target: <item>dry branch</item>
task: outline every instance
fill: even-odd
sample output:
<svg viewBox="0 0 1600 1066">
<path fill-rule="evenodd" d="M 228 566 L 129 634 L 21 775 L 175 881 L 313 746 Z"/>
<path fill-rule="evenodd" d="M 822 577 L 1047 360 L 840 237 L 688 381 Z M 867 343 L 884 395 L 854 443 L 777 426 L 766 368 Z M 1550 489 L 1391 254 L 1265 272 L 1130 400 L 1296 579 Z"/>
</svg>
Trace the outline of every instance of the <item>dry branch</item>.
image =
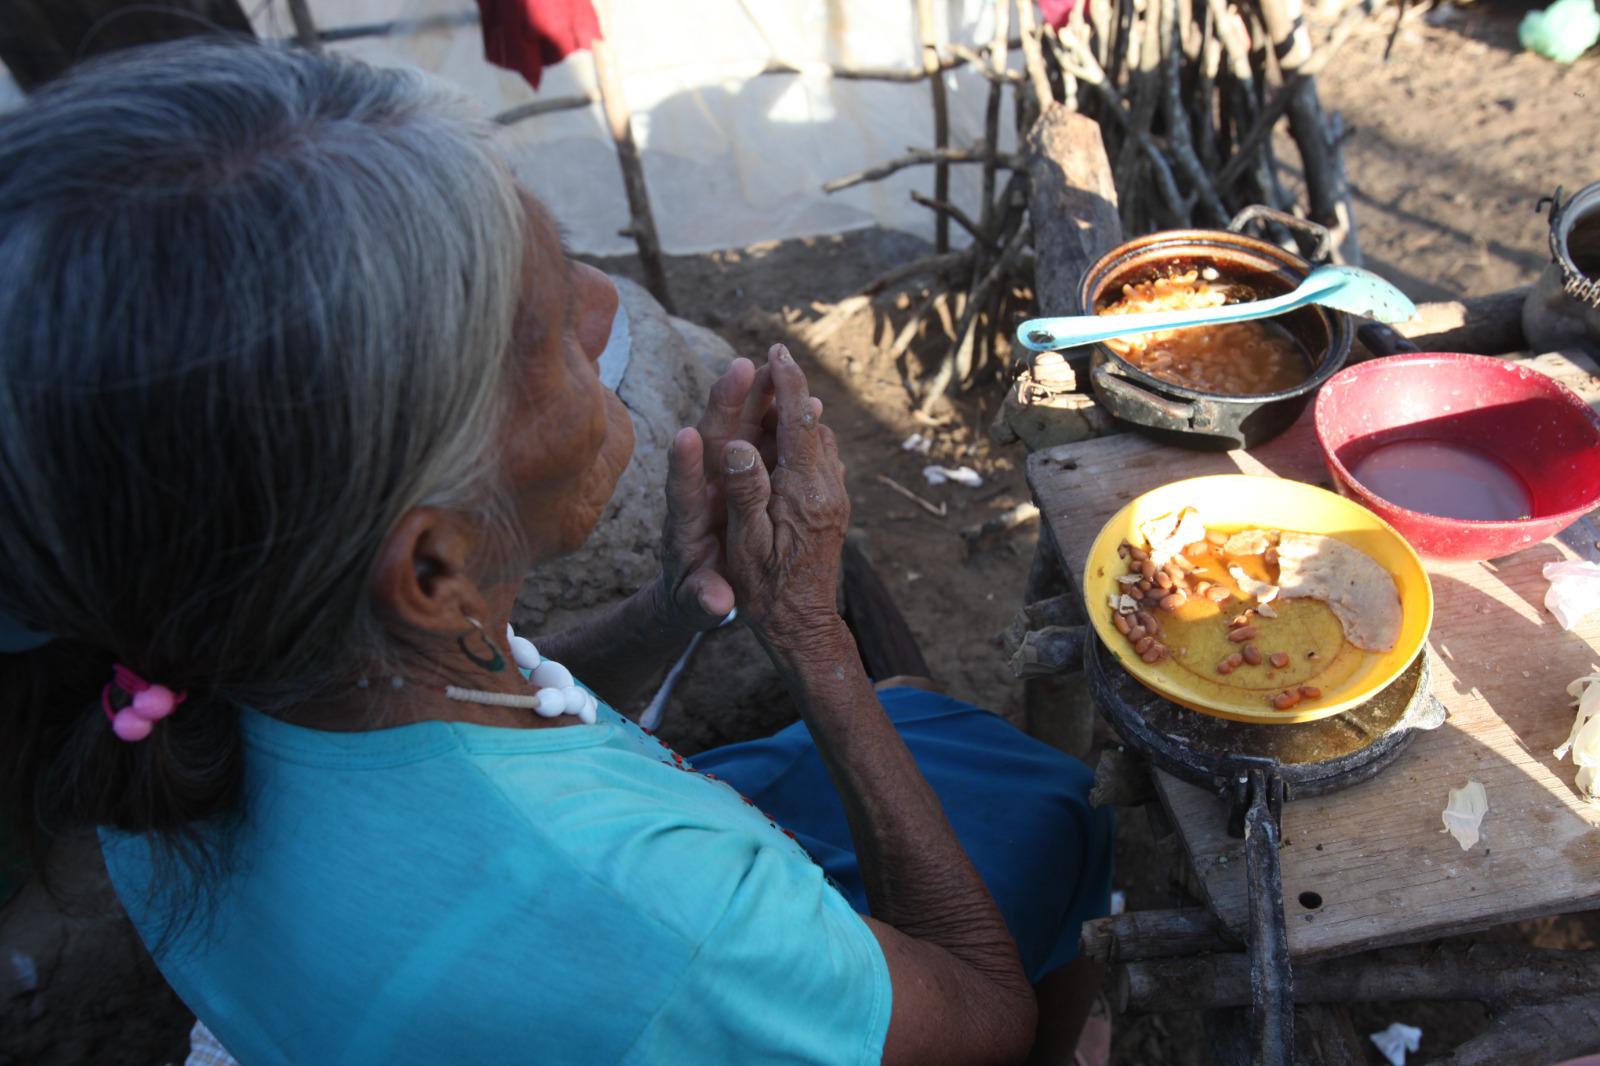
<svg viewBox="0 0 1600 1066">
<path fill-rule="evenodd" d="M 822 186 L 823 192 L 832 193 L 866 182 L 881 180 L 901 170 L 912 166 L 942 163 L 986 163 L 992 159 L 996 166 L 1015 169 L 1020 165 L 1014 155 L 989 151 L 982 144 L 972 149 L 953 148 L 916 150 L 896 159 L 868 168 L 855 174 L 831 180 Z"/>
<path fill-rule="evenodd" d="M 985 236 L 978 225 L 964 211 L 952 204 L 913 191 L 909 194 L 913 202 L 933 210 L 940 215 L 955 221 L 977 241 L 986 245 L 990 243 L 990 239 Z"/>
<path fill-rule="evenodd" d="M 586 94 L 581 96 L 570 96 L 541 99 L 510 108 L 493 116 L 492 121 L 499 125 L 508 126 L 541 114 L 585 108 L 599 102 L 599 96 Z"/>
<path fill-rule="evenodd" d="M 973 252 L 968 250 L 938 254 L 915 260 L 892 269 L 872 280 L 863 290 L 866 294 L 875 294 L 915 277 L 930 275 L 943 279 L 951 277 L 969 265 L 973 258 Z"/>
</svg>

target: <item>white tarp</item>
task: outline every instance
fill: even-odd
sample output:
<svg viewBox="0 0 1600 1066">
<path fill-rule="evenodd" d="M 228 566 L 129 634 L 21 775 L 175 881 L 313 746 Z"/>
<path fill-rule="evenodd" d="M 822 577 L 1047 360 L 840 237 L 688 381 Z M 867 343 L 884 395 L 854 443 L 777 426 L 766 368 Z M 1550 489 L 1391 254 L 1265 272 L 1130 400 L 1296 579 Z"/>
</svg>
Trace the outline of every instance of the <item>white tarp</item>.
<svg viewBox="0 0 1600 1066">
<path fill-rule="evenodd" d="M 663 246 L 670 252 L 691 253 L 881 224 L 932 238 L 932 213 L 908 200 L 909 190 L 933 193 L 933 168 L 913 167 L 884 181 L 825 196 L 821 183 L 933 143 L 929 84 L 833 80 L 821 67 L 913 67 L 921 64 L 913 4 L 907 0 L 612 0 L 612 33 Z M 587 109 L 539 115 L 509 127 L 504 134 L 520 177 L 552 207 L 575 249 L 594 254 L 630 253 L 635 244 L 618 233 L 629 220 L 615 153 L 598 104 Z M 483 59 L 481 31 L 474 23 L 413 33 L 355 40 L 334 47 L 377 64 L 414 64 L 456 83 L 495 113 L 528 101 L 594 92 L 593 62 L 585 51 L 549 68 L 536 95 L 518 74 L 492 66 Z M 471 12 L 472 0 L 310 0 L 319 29 Z M 987 83 L 969 68 L 947 72 L 951 145 L 968 146 L 982 137 Z M 983 0 L 933 0 L 940 41 L 976 44 L 992 37 L 991 4 Z M 951 168 L 951 199 L 976 216 L 982 168 L 968 163 Z M 252 13 L 260 36 L 281 40 L 293 35 L 286 0 L 272 0 Z M 1012 94 L 1008 90 L 1001 122 L 1003 150 L 1015 144 Z M 774 57 L 809 72 L 755 76 Z M 952 240 L 964 242 L 959 227 L 952 226 Z"/>
</svg>

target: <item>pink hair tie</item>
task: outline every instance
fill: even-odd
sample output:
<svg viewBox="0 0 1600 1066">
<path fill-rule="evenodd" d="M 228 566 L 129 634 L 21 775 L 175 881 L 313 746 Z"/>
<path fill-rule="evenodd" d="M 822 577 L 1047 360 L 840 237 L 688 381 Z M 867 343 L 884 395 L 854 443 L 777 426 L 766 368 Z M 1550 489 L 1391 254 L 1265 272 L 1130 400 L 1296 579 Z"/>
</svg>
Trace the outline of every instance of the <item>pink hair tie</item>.
<svg viewBox="0 0 1600 1066">
<path fill-rule="evenodd" d="M 187 693 L 174 691 L 165 686 L 148 682 L 121 664 L 114 664 L 113 669 L 113 680 L 102 689 L 102 706 L 115 734 L 122 740 L 131 743 L 141 741 L 150 735 L 155 722 L 170 715 L 179 703 L 187 699 Z M 131 697 L 130 705 L 114 712 L 111 705 L 111 691 L 114 686 Z"/>
</svg>

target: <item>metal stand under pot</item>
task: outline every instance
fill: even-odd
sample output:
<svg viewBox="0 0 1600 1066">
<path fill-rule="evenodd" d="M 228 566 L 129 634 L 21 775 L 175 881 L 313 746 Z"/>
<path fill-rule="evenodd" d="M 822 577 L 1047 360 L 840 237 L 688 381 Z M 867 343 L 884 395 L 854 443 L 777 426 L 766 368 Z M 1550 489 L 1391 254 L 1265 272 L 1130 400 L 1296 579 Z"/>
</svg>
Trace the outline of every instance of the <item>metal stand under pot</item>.
<svg viewBox="0 0 1600 1066">
<path fill-rule="evenodd" d="M 1289 1066 L 1293 1058 L 1294 997 L 1283 901 L 1280 859 L 1282 804 L 1289 799 L 1324 794 L 1368 781 L 1392 763 L 1420 730 L 1436 729 L 1445 719 L 1446 709 L 1431 693 L 1431 667 L 1426 647 L 1401 675 L 1366 704 L 1339 715 L 1301 724 L 1253 725 L 1204 715 L 1163 699 L 1134 679 L 1096 636 L 1084 634 L 1084 660 L 1095 702 L 1118 736 L 1158 768 L 1216 793 L 1230 804 L 1229 832 L 1244 838 L 1249 909 L 1248 934 L 1252 998 L 1251 1035 L 1258 1066 Z"/>
</svg>

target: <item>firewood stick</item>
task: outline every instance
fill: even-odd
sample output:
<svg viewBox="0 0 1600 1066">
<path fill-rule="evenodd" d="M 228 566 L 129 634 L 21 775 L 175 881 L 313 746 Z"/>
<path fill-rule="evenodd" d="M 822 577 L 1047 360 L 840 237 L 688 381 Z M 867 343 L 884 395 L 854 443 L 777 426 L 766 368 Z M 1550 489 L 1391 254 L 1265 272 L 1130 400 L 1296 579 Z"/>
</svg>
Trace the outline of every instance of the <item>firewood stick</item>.
<svg viewBox="0 0 1600 1066">
<path fill-rule="evenodd" d="M 909 195 L 913 201 L 955 221 L 980 244 L 989 245 L 991 240 L 983 234 L 978 225 L 964 211 L 952 204 L 928 197 L 913 190 Z"/>
<path fill-rule="evenodd" d="M 1002 68 L 998 69 L 984 59 L 982 53 L 959 43 L 952 43 L 948 47 L 952 55 L 962 59 L 973 67 L 974 71 L 992 84 L 1005 85 L 1021 85 L 1027 81 L 1027 76 L 1023 73 Z M 993 54 L 992 49 L 985 49 L 986 53 Z"/>
<path fill-rule="evenodd" d="M 1120 915 L 1104 917 L 1084 923 L 1080 936 L 1081 951 L 1088 957 L 1113 962 L 1130 962 L 1148 959 L 1191 956 L 1214 952 L 1238 952 L 1238 946 L 1215 917 L 1205 908 L 1174 910 L 1133 911 Z M 1128 771 L 1142 777 L 1148 791 L 1149 765 L 1136 758 Z M 1098 787 L 1101 772 L 1097 769 L 1096 782 Z"/>
<path fill-rule="evenodd" d="M 1160 24 L 1166 48 L 1165 71 L 1162 79 L 1169 149 L 1177 170 L 1182 173 L 1204 213 L 1200 221 L 1201 225 L 1225 226 L 1230 214 L 1223 205 L 1205 169 L 1194 152 L 1188 117 L 1182 101 L 1182 79 L 1181 74 L 1182 44 L 1177 16 L 1177 0 L 1164 0 L 1161 6 Z"/>
<path fill-rule="evenodd" d="M 1019 34 L 1022 41 L 1025 60 L 1035 99 L 1034 114 L 1038 113 L 1043 107 L 1054 99 L 1053 92 L 1045 66 L 1041 38 L 1041 30 L 1035 19 L 1034 0 L 1017 0 L 1017 15 Z"/>
<path fill-rule="evenodd" d="M 941 163 L 986 163 L 992 159 L 996 167 L 1015 169 L 1020 165 L 1015 155 L 991 151 L 981 144 L 972 149 L 952 148 L 915 150 L 903 156 L 847 176 L 831 180 L 822 186 L 823 192 L 832 193 L 866 182 L 880 180 L 907 167 Z"/>
<path fill-rule="evenodd" d="M 1545 951 L 1480 944 L 1451 943 L 1440 946 L 1416 946 L 1382 950 L 1350 958 L 1296 962 L 1294 977 L 1297 1002 L 1364 1002 L 1461 999 L 1538 1001 L 1591 992 L 1600 979 L 1600 954 L 1581 951 Z M 1129 962 L 1113 975 L 1114 998 L 1129 1013 L 1167 1012 L 1247 1005 L 1251 1002 L 1248 957 L 1241 953 Z"/>
<path fill-rule="evenodd" d="M 1018 225 L 998 259 L 973 290 L 958 326 L 956 342 L 941 364 L 918 404 L 917 413 L 926 415 L 955 379 L 963 348 L 970 360 L 973 327 L 978 312 L 1001 277 L 1007 276 L 1011 262 L 1020 254 L 1029 233 L 1024 222 Z"/>
<path fill-rule="evenodd" d="M 970 249 L 924 257 L 896 267 L 873 279 L 862 291 L 868 294 L 876 294 L 911 278 L 931 274 L 942 279 L 951 276 L 969 266 L 975 253 Z"/>
</svg>

